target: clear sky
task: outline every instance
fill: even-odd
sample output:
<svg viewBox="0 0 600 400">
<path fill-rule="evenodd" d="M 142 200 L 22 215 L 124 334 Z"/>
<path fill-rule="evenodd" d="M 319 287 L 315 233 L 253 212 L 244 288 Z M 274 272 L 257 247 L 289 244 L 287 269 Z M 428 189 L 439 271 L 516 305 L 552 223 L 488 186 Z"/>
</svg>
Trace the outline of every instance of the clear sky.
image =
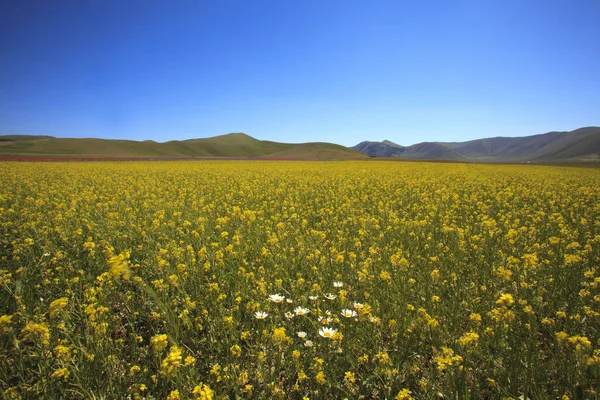
<svg viewBox="0 0 600 400">
<path fill-rule="evenodd" d="M 289 142 L 326 141 L 350 146 L 364 140 L 390 140 L 405 145 L 423 141 L 458 141 L 491 136 L 521 136 L 600 124 L 600 0 L 557 0 L 385 1 L 373 0 L 234 0 L 0 0 L 0 134 L 43 134 L 61 137 L 96 137 L 162 141 L 213 136 L 231 132 L 244 132 L 259 139 Z"/>
</svg>

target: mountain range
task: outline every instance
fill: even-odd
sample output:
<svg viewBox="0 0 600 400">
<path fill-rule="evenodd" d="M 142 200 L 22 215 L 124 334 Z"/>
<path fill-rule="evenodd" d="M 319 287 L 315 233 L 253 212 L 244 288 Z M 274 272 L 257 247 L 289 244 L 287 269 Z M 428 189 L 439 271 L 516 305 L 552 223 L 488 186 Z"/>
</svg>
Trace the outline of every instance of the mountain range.
<svg viewBox="0 0 600 400">
<path fill-rule="evenodd" d="M 252 158 L 330 160 L 363 159 L 368 156 L 338 144 L 316 142 L 295 144 L 258 140 L 243 133 L 231 133 L 209 138 L 165 142 L 97 139 L 69 138 L 59 138 L 47 136 L 14 135 L 0 136 L 0 156 L 19 157 L 87 158 L 150 158 L 154 159 L 217 158 Z"/>
<path fill-rule="evenodd" d="M 177 159 L 200 158 L 224 158 L 338 160 L 376 158 L 426 160 L 447 160 L 473 162 L 547 162 L 570 161 L 600 161 L 600 127 L 587 127 L 568 132 L 553 132 L 523 137 L 498 137 L 479 139 L 462 142 L 423 142 L 406 147 L 387 140 L 381 142 L 365 141 L 350 148 L 335 144 L 322 142 L 292 144 L 259 140 L 243 133 L 233 133 L 207 138 L 165 142 L 75 138 L 58 138 L 50 136 L 12 135 L 0 136 L 0 158 L 22 157 L 83 158 L 126 158 Z"/>
<path fill-rule="evenodd" d="M 600 127 L 587 127 L 568 132 L 553 132 L 523 137 L 498 137 L 479 139 L 462 142 L 424 142 L 405 147 L 389 141 L 378 142 L 364 141 L 351 148 L 373 157 L 392 157 L 406 159 L 448 160 L 479 162 L 513 162 L 528 161 L 532 162 L 553 161 L 600 161 Z"/>
</svg>

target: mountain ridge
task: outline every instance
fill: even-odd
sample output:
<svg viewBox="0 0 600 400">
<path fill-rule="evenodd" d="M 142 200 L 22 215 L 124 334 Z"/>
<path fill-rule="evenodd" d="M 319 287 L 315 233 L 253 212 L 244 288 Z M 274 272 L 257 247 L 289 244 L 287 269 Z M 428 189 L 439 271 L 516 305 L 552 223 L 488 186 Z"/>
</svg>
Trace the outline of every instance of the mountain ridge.
<svg viewBox="0 0 600 400">
<path fill-rule="evenodd" d="M 74 157 L 97 158 L 107 157 L 124 158 L 238 158 L 274 158 L 327 160 L 360 159 L 367 158 L 364 154 L 337 144 L 320 142 L 293 144 L 259 140 L 243 133 L 231 133 L 211 137 L 168 141 L 164 142 L 87 138 L 58 138 L 50 136 L 18 135 L 10 135 L 0 136 L 0 156 L 43 157 Z"/>
<path fill-rule="evenodd" d="M 195 138 L 183 140 L 173 140 L 164 142 L 90 138 L 60 138 L 43 135 L 0 135 L 0 157 L 47 157 L 112 158 L 193 159 L 197 158 L 300 159 L 323 160 L 363 159 L 368 157 L 416 160 L 439 160 L 473 162 L 513 162 L 600 161 L 600 127 L 591 126 L 569 131 L 556 131 L 520 137 L 501 136 L 477 139 L 461 142 L 423 142 L 404 147 L 387 139 L 381 142 L 364 141 L 350 148 L 327 142 L 285 143 L 257 139 L 244 133 L 237 132 L 205 138 Z"/>
<path fill-rule="evenodd" d="M 600 127 L 585 127 L 570 131 L 556 131 L 520 137 L 496 137 L 476 139 L 463 142 L 423 142 L 404 147 L 388 141 L 378 142 L 365 141 L 350 147 L 372 157 L 391 157 L 407 159 L 420 159 L 491 162 L 548 161 L 600 161 Z"/>
</svg>

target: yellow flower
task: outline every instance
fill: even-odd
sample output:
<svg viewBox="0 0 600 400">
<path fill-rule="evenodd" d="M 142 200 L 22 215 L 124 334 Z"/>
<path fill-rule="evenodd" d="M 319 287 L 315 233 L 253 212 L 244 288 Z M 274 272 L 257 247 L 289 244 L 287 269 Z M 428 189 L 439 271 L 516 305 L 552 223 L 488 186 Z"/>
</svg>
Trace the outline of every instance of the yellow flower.
<svg viewBox="0 0 600 400">
<path fill-rule="evenodd" d="M 397 400 L 413 400 L 413 397 L 411 396 L 412 392 L 408 389 L 404 388 L 406 389 L 403 389 L 398 393 L 394 399 Z"/>
<path fill-rule="evenodd" d="M 459 365 L 463 360 L 462 356 L 455 355 L 453 350 L 449 348 L 443 347 L 440 349 L 442 350 L 441 354 L 437 355 L 435 358 L 435 360 L 438 365 L 438 370 L 441 372 L 445 371 L 448 367 L 453 366 Z"/>
<path fill-rule="evenodd" d="M 477 324 L 481 322 L 482 320 L 481 315 L 477 313 L 471 313 L 469 317 L 469 319 L 473 322 L 477 323 Z"/>
<path fill-rule="evenodd" d="M 477 344 L 479 339 L 479 335 L 477 333 L 470 331 L 472 332 L 465 333 L 459 340 L 460 345 L 463 346 L 467 346 L 472 343 L 475 347 Z"/>
<path fill-rule="evenodd" d="M 184 361 L 184 366 L 190 366 L 195 365 L 197 359 L 192 356 L 187 356 Z"/>
<path fill-rule="evenodd" d="M 380 352 L 376 354 L 375 357 L 382 365 L 386 365 L 390 364 L 390 359 L 389 355 L 385 352 Z"/>
<path fill-rule="evenodd" d="M 168 338 L 166 334 L 158 334 L 154 336 L 153 336 L 150 341 L 152 346 L 156 352 L 159 352 L 166 348 L 168 344 Z"/>
<path fill-rule="evenodd" d="M 273 328 L 272 339 L 275 343 L 281 343 L 290 341 L 289 337 L 286 335 L 286 331 L 284 327 Z"/>
<path fill-rule="evenodd" d="M 307 379 L 308 377 L 304 371 L 305 370 L 300 370 L 298 373 L 298 381 L 301 382 Z"/>
<path fill-rule="evenodd" d="M 178 281 L 179 279 L 177 275 L 176 275 L 173 274 L 168 277 L 169 283 L 172 287 L 178 287 Z"/>
<path fill-rule="evenodd" d="M 567 333 L 563 331 L 561 331 L 555 333 L 556 338 L 559 343 L 565 343 L 568 338 L 569 337 Z"/>
<path fill-rule="evenodd" d="M 385 281 L 390 281 L 391 279 L 391 275 L 386 271 L 382 271 L 380 274 L 380 279 L 381 279 Z"/>
<path fill-rule="evenodd" d="M 68 303 L 68 298 L 65 297 L 54 300 L 50 305 L 49 308 L 49 313 L 51 318 L 53 318 L 57 316 L 57 315 L 61 313 Z"/>
<path fill-rule="evenodd" d="M 178 369 L 181 365 L 182 361 L 182 354 L 180 349 L 176 346 L 171 346 L 169 353 L 165 359 L 161 363 L 161 367 L 160 371 L 163 376 L 170 377 L 174 376 Z"/>
<path fill-rule="evenodd" d="M 503 294 L 501 294 L 499 299 L 496 302 L 496 304 L 510 306 L 514 304 L 514 300 L 512 295 L 507 293 Z"/>
<path fill-rule="evenodd" d="M 320 371 L 316 374 L 315 378 L 316 382 L 320 384 L 324 384 L 326 381 L 325 374 L 321 371 Z"/>
<path fill-rule="evenodd" d="M 354 373 L 349 371 L 347 371 L 344 376 L 344 380 L 350 383 L 355 383 L 356 379 Z"/>
<path fill-rule="evenodd" d="M 114 279 L 118 279 L 122 278 L 128 280 L 131 276 L 131 271 L 128 264 L 129 253 L 122 253 L 115 256 L 110 257 L 108 261 L 109 269 L 110 273 Z"/>
<path fill-rule="evenodd" d="M 180 394 L 178 390 L 173 390 L 175 391 L 171 391 L 169 395 L 167 396 L 167 400 L 179 400 L 181 399 Z"/>
<path fill-rule="evenodd" d="M 212 400 L 214 397 L 214 393 L 209 386 L 203 383 L 201 383 L 195 387 L 192 392 L 193 395 L 195 395 L 195 400 Z"/>
<path fill-rule="evenodd" d="M 0 334 L 10 333 L 13 329 L 9 326 L 11 325 L 13 316 L 11 315 L 3 315 L 1 316 L 0 317 Z"/>
<path fill-rule="evenodd" d="M 58 345 L 53 349 L 55 350 L 55 354 L 58 359 L 64 362 L 70 362 L 72 359 L 70 352 L 70 348 L 66 346 L 62 345 Z"/>
<path fill-rule="evenodd" d="M 239 345 L 235 344 L 236 345 L 231 346 L 230 351 L 233 356 L 238 357 L 241 355 L 241 348 Z M 285 331 L 284 334 L 285 336 Z"/>
<path fill-rule="evenodd" d="M 31 322 L 27 322 L 26 326 L 25 326 L 21 332 L 24 341 L 39 342 L 43 345 L 49 344 L 49 331 L 46 325 Z"/>
<path fill-rule="evenodd" d="M 587 337 L 583 336 L 572 336 L 567 339 L 568 343 L 572 344 L 576 346 L 576 351 L 579 352 L 583 351 L 583 349 L 586 349 L 591 348 L 591 343 Z"/>
<path fill-rule="evenodd" d="M 69 377 L 70 373 L 68 369 L 66 368 L 60 368 L 56 370 L 55 370 L 50 377 L 52 379 L 56 379 L 54 380 L 61 379 L 65 379 L 65 380 Z"/>
</svg>

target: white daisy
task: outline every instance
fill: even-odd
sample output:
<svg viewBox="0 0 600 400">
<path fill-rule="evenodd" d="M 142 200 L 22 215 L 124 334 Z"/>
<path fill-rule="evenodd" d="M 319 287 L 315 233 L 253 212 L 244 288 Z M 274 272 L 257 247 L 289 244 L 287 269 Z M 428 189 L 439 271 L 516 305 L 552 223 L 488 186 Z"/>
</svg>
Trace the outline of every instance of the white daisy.
<svg viewBox="0 0 600 400">
<path fill-rule="evenodd" d="M 298 333 L 297 331 L 297 336 L 302 339 L 304 339 L 307 335 L 307 333 L 303 331 L 299 331 Z"/>
<path fill-rule="evenodd" d="M 268 313 L 260 311 L 257 311 L 255 314 L 255 318 L 260 319 L 264 319 L 268 317 Z"/>
<path fill-rule="evenodd" d="M 311 310 L 298 306 L 294 311 L 296 315 L 300 316 L 308 314 L 310 311 Z"/>
<path fill-rule="evenodd" d="M 304 342 L 304 346 L 307 347 L 311 347 L 313 346 L 313 342 L 311 340 L 307 340 Z"/>
<path fill-rule="evenodd" d="M 343 282 L 337 281 L 335 282 L 333 282 L 333 286 L 337 288 L 339 288 L 343 287 Z"/>
<path fill-rule="evenodd" d="M 337 296 L 331 293 L 328 293 L 323 296 L 329 300 L 332 300 L 336 299 Z"/>
<path fill-rule="evenodd" d="M 325 338 L 333 339 L 333 338 L 337 332 L 336 330 L 332 328 L 324 327 L 319 330 L 319 335 Z"/>
<path fill-rule="evenodd" d="M 272 294 L 274 295 L 269 295 L 269 300 L 276 303 L 281 303 L 285 298 L 285 297 L 278 294 Z"/>
<path fill-rule="evenodd" d="M 341 315 L 347 318 L 349 318 L 356 317 L 357 315 L 356 311 L 349 309 L 344 309 L 341 311 Z"/>
</svg>

